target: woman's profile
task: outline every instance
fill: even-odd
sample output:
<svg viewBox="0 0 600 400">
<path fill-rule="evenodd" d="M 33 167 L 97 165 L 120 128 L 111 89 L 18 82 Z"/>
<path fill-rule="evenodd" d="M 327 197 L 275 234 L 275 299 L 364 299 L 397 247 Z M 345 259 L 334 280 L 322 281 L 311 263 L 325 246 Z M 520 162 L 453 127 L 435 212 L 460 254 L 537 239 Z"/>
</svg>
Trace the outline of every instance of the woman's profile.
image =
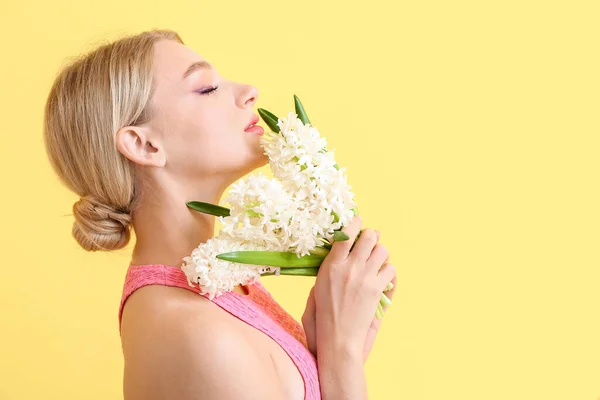
<svg viewBox="0 0 600 400">
<path fill-rule="evenodd" d="M 86 251 L 111 251 L 126 247 L 134 231 L 135 243 L 127 271 L 118 315 L 124 362 L 123 392 L 125 400 L 260 399 L 367 399 L 364 366 L 381 322 L 374 318 L 381 293 L 396 274 L 376 231 L 365 228 L 353 247 L 363 222 L 357 216 L 344 230 L 351 240 L 336 243 L 321 266 L 300 324 L 284 311 L 259 280 L 211 300 L 189 285 L 179 264 L 195 247 L 213 237 L 215 217 L 190 210 L 185 203 L 193 199 L 217 205 L 228 185 L 269 162 L 259 143 L 261 130 L 252 127 L 257 121 L 255 107 L 259 92 L 255 87 L 226 79 L 217 72 L 216 66 L 185 45 L 177 32 L 154 29 L 101 45 L 60 70 L 49 92 L 45 112 L 44 139 L 51 166 L 66 186 L 81 198 L 73 205 L 73 237 Z"/>
</svg>

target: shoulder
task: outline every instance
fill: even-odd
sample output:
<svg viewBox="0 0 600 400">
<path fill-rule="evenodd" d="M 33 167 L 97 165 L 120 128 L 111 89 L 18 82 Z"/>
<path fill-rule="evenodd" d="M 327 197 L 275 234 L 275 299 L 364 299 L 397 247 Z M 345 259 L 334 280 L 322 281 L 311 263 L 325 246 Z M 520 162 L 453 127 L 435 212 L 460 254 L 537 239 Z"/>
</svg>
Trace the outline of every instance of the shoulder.
<svg viewBox="0 0 600 400">
<path fill-rule="evenodd" d="M 207 299 L 188 290 L 163 286 L 146 286 L 132 294 L 126 316 L 124 310 L 123 329 L 123 350 L 125 358 L 124 387 L 125 400 L 150 399 L 170 399 L 175 398 L 183 400 L 232 398 L 239 399 L 254 399 L 259 398 L 282 399 L 282 390 L 277 380 L 264 378 L 276 374 L 273 365 L 264 362 L 242 333 L 237 330 L 219 307 Z"/>
</svg>

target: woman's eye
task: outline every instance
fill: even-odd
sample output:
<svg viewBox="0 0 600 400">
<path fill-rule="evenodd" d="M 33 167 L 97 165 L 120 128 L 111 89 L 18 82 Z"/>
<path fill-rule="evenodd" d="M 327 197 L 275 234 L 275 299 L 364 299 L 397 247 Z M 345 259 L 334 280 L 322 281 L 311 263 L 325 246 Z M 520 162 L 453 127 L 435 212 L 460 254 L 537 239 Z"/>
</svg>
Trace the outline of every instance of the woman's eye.
<svg viewBox="0 0 600 400">
<path fill-rule="evenodd" d="M 209 94 L 217 90 L 218 88 L 218 86 L 213 86 L 215 87 L 212 87 L 204 89 L 197 91 L 198 93 L 203 94 Z"/>
</svg>

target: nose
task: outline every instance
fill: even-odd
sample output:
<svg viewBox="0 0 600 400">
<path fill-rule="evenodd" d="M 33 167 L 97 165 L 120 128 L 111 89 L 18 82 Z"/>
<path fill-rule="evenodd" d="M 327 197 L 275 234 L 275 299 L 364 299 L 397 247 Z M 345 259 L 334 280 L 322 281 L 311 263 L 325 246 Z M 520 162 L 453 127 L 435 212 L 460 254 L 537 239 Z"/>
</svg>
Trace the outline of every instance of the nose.
<svg viewBox="0 0 600 400">
<path fill-rule="evenodd" d="M 251 85 L 245 85 L 245 89 L 241 98 L 242 107 L 244 108 L 253 106 L 257 99 L 259 94 L 257 88 Z"/>
</svg>

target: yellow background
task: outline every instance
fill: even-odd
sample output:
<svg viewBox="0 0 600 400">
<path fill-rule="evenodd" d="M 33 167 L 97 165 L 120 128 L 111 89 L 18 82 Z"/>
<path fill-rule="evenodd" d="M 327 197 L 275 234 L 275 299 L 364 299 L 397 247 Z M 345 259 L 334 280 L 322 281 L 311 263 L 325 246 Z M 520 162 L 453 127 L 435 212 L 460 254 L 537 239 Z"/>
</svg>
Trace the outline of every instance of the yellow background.
<svg viewBox="0 0 600 400">
<path fill-rule="evenodd" d="M 54 177 L 43 150 L 42 111 L 48 89 L 63 61 L 106 40 L 156 27 L 178 30 L 185 42 L 215 65 L 223 76 L 256 85 L 261 92 L 258 105 L 281 115 L 292 109 L 292 94 L 299 94 L 313 122 L 335 150 L 338 163 L 345 166 L 366 226 L 379 229 L 398 269 L 398 290 L 366 367 L 371 400 L 596 400 L 600 395 L 600 137 L 600 8 L 597 1 L 316 1 L 72 1 L 0 1 L 1 212 L 0 347 L 0 399 L 121 399 L 123 367 L 116 314 L 131 248 L 114 253 L 85 253 L 70 236 L 74 197 Z M 292 315 L 299 319 L 313 278 L 262 278 L 273 294 Z"/>
</svg>

